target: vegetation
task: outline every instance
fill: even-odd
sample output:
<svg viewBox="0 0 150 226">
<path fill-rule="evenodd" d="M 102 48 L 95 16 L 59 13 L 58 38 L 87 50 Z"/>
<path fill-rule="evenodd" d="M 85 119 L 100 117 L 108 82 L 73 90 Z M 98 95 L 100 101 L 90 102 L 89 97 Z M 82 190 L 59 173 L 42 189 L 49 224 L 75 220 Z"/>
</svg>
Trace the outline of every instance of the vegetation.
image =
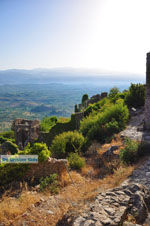
<svg viewBox="0 0 150 226">
<path fill-rule="evenodd" d="M 6 152 L 8 152 L 13 155 L 14 154 L 18 153 L 18 149 L 19 150 L 17 145 L 13 143 L 10 141 L 6 140 L 4 143 Z"/>
<path fill-rule="evenodd" d="M 108 96 L 111 100 L 112 99 L 119 93 L 120 93 L 119 89 L 116 87 L 112 87 L 114 88 L 111 88 L 109 93 Z"/>
<path fill-rule="evenodd" d="M 85 166 L 85 160 L 81 156 L 82 152 L 87 150 L 88 145 L 92 143 L 95 139 L 102 144 L 110 139 L 117 133 L 124 129 L 129 117 L 129 112 L 128 107 L 132 107 L 143 106 L 144 102 L 145 89 L 144 85 L 138 84 L 131 84 L 129 91 L 120 92 L 118 88 L 115 87 L 110 90 L 109 95 L 96 103 L 90 105 L 85 109 L 84 118 L 81 122 L 79 133 L 75 129 L 75 115 L 72 113 L 71 119 L 62 117 L 58 118 L 55 116 L 47 116 L 42 119 L 40 127 L 43 132 L 40 138 L 44 143 L 41 143 L 37 141 L 33 144 L 28 144 L 23 151 L 19 151 L 14 139 L 14 135 L 13 131 L 0 133 L 0 144 L 4 143 L 12 154 L 34 154 L 39 156 L 39 162 L 44 162 L 51 156 L 58 158 L 67 158 L 71 169 L 75 169 L 79 170 Z M 5 185 L 10 182 L 20 180 L 28 167 L 21 164 L 14 164 L 12 165 L 8 164 L 6 165 L 0 165 L 0 177 L 1 185 Z M 127 139 L 125 142 L 125 148 L 120 151 L 120 160 L 125 164 L 133 164 L 138 158 L 138 157 L 144 154 L 143 147 L 135 142 Z M 53 194 L 58 191 L 58 184 L 57 175 L 53 174 L 48 177 L 41 178 L 40 185 L 40 189 L 44 190 L 47 186 Z M 88 95 L 86 93 L 82 98 L 82 104 L 88 99 Z M 39 109 L 36 113 L 42 112 Z"/>
<path fill-rule="evenodd" d="M 67 157 L 69 164 L 69 165 L 71 169 L 75 169 L 79 170 L 85 166 L 85 160 L 81 157 L 77 154 L 79 153 L 70 153 L 68 159 Z"/>
<path fill-rule="evenodd" d="M 53 116 L 49 117 L 45 117 L 41 120 L 40 127 L 41 131 L 48 132 L 49 132 L 49 131 L 52 127 L 52 126 L 56 125 L 56 123 L 58 120 L 56 116 Z"/>
<path fill-rule="evenodd" d="M 108 105 L 109 107 L 110 101 L 108 98 L 103 98 L 103 99 L 97 102 L 98 103 L 90 104 L 85 110 L 84 115 L 85 117 L 94 112 L 97 114 L 99 110 L 103 111 L 104 107 L 106 108 Z"/>
<path fill-rule="evenodd" d="M 22 180 L 23 176 L 27 170 L 28 169 L 28 165 L 26 164 L 20 164 L 16 163 L 14 164 L 0 164 L 0 187 L 5 186 L 14 181 L 18 181 Z"/>
<path fill-rule="evenodd" d="M 126 105 L 125 106 L 122 99 L 115 104 L 112 103 L 108 105 L 107 103 L 107 107 L 103 106 L 103 111 L 93 115 L 91 114 L 87 117 L 81 122 L 80 130 L 85 137 L 87 137 L 88 140 L 96 140 L 101 142 L 105 142 L 108 137 L 114 135 L 112 134 L 117 133 L 120 131 L 125 128 L 127 121 L 128 121 L 129 113 L 128 109 Z"/>
<path fill-rule="evenodd" d="M 0 136 L 0 144 L 2 144 L 8 140 L 8 139 L 2 136 Z"/>
<path fill-rule="evenodd" d="M 19 152 L 19 154 L 24 154 L 28 155 L 29 154 L 38 155 L 38 159 L 40 163 L 41 162 L 45 161 L 50 157 L 51 153 L 48 149 L 47 145 L 43 143 L 34 143 L 33 146 L 30 146 L 30 144 L 27 145 L 24 150 Z"/>
<path fill-rule="evenodd" d="M 2 132 L 1 131 L 0 136 L 4 136 L 2 137 L 10 139 L 15 139 L 14 135 L 14 131 L 10 130 L 11 131 Z"/>
<path fill-rule="evenodd" d="M 43 191 L 47 188 L 48 189 L 49 189 L 52 194 L 57 194 L 59 192 L 59 188 L 58 175 L 56 174 L 51 174 L 51 175 L 44 178 L 42 177 L 40 180 L 40 190 Z"/>
<path fill-rule="evenodd" d="M 125 164 L 129 164 L 133 163 L 137 160 L 138 154 L 138 143 L 129 139 L 130 138 L 126 138 L 125 143 L 125 148 L 120 150 L 120 157 L 121 161 Z"/>
<path fill-rule="evenodd" d="M 56 136 L 54 139 L 50 148 L 51 151 L 53 156 L 59 158 L 64 158 L 68 157 L 69 153 L 73 152 L 80 152 L 82 147 L 84 143 L 84 138 L 82 134 L 77 132 L 78 131 L 68 131 L 70 132 L 65 132 L 61 134 Z"/>
<path fill-rule="evenodd" d="M 126 96 L 125 101 L 125 102 L 128 106 L 129 107 L 139 107 L 144 106 L 145 100 L 145 86 L 142 84 L 131 84 L 130 89 L 129 87 L 129 91 Z"/>
</svg>

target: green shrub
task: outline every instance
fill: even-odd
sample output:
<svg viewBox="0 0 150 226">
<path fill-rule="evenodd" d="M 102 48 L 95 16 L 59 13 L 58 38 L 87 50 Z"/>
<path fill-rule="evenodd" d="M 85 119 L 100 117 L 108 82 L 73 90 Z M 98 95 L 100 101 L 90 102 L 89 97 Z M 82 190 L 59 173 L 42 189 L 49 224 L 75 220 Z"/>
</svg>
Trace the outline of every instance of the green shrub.
<svg viewBox="0 0 150 226">
<path fill-rule="evenodd" d="M 2 136 L 0 136 L 0 144 L 1 144 L 7 141 L 7 138 L 6 138 Z"/>
<path fill-rule="evenodd" d="M 69 164 L 69 165 L 71 169 L 75 169 L 79 170 L 85 166 L 85 160 L 78 155 L 77 153 L 70 153 L 68 159 L 67 157 Z"/>
<path fill-rule="evenodd" d="M 129 107 L 137 107 L 144 106 L 145 100 L 145 86 L 142 84 L 131 84 L 130 89 L 129 87 L 129 92 L 127 94 L 125 98 L 125 102 L 128 106 Z"/>
<path fill-rule="evenodd" d="M 28 169 L 28 164 L 22 164 L 16 163 L 14 164 L 0 164 L 0 187 L 5 186 L 6 186 L 10 183 L 14 181 L 18 181 L 22 180 L 23 175 L 25 175 L 25 174 Z"/>
<path fill-rule="evenodd" d="M 51 175 L 44 178 L 43 176 L 40 180 L 40 190 L 43 191 L 47 188 L 49 189 L 52 194 L 57 194 L 59 192 L 59 188 L 58 175 L 56 174 L 51 174 Z"/>
<path fill-rule="evenodd" d="M 56 116 L 50 116 L 52 117 L 47 117 L 43 118 L 40 124 L 40 130 L 44 132 L 49 132 L 50 129 L 56 124 L 57 120 L 58 120 Z"/>
<path fill-rule="evenodd" d="M 99 112 L 98 114 L 93 116 L 91 115 L 90 115 L 81 121 L 80 130 L 84 136 L 85 136 L 90 140 L 97 140 L 101 142 L 104 142 L 108 137 L 113 135 L 113 134 L 118 132 L 125 128 L 127 121 L 128 121 L 129 113 L 127 106 L 123 104 L 123 100 L 117 100 L 119 101 L 115 104 L 112 104 L 108 106 L 103 108 L 103 112 Z"/>
<path fill-rule="evenodd" d="M 100 124 L 104 124 L 109 122 L 113 120 L 117 121 L 118 123 L 118 124 L 120 131 L 125 128 L 127 122 L 129 117 L 129 112 L 127 106 L 123 104 L 122 100 L 121 102 L 114 104 L 111 106 L 105 109 L 105 111 L 101 113 L 101 115 L 98 120 L 98 121 Z"/>
<path fill-rule="evenodd" d="M 125 144 L 125 148 L 120 150 L 120 160 L 125 164 L 129 164 L 133 163 L 137 160 L 138 156 L 138 147 L 139 147 L 138 143 L 129 139 L 126 139 Z"/>
<path fill-rule="evenodd" d="M 110 105 L 110 101 L 107 97 L 105 98 L 104 98 L 96 103 L 92 104 L 89 105 L 84 112 L 84 117 L 88 116 L 93 112 L 95 111 L 96 113 L 99 112 L 100 108 L 102 112 L 104 109 L 105 108 L 109 106 Z"/>
<path fill-rule="evenodd" d="M 74 152 L 78 152 L 80 151 L 82 146 L 84 143 L 84 138 L 81 134 L 76 131 L 68 131 L 70 132 L 65 132 L 56 136 L 53 141 L 51 146 L 50 149 L 51 150 L 54 157 L 61 158 L 65 158 L 70 154 L 68 153 Z"/>
<path fill-rule="evenodd" d="M 28 155 L 29 154 L 38 155 L 38 159 L 40 163 L 41 162 L 45 161 L 50 157 L 51 153 L 48 149 L 47 145 L 43 143 L 34 143 L 32 147 L 30 147 L 30 144 L 27 145 L 24 150 L 19 152 L 19 154 L 24 154 Z"/>
<path fill-rule="evenodd" d="M 125 99 L 128 94 L 128 92 L 119 92 L 121 93 L 117 93 L 111 100 L 111 102 L 115 103 L 119 100 L 125 100 Z"/>
<path fill-rule="evenodd" d="M 13 156 L 13 154 L 18 153 L 19 150 L 17 145 L 13 143 L 12 142 L 7 140 L 7 141 L 4 142 L 3 145 L 7 153 L 8 152 L 10 152 Z"/>
<path fill-rule="evenodd" d="M 0 133 L 0 144 L 1 144 L 7 141 L 12 141 L 10 142 L 15 143 L 15 140 L 13 136 L 13 131 L 9 131 L 11 132 L 6 132 Z"/>
<path fill-rule="evenodd" d="M 108 96 L 111 100 L 112 99 L 120 92 L 118 88 L 116 87 L 114 87 L 110 89 Z"/>
<path fill-rule="evenodd" d="M 15 138 L 14 135 L 14 131 L 10 130 L 12 131 L 1 132 L 0 135 L 1 136 L 3 136 L 5 138 L 14 139 Z"/>
</svg>

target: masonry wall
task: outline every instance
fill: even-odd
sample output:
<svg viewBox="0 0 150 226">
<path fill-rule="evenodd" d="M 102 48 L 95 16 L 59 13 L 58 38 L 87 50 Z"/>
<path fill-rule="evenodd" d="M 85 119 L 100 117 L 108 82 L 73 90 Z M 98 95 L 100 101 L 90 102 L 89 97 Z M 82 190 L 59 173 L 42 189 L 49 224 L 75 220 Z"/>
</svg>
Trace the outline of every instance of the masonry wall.
<svg viewBox="0 0 150 226">
<path fill-rule="evenodd" d="M 146 130 L 150 130 L 150 53 L 147 53 L 146 66 L 146 92 L 145 107 L 145 118 L 144 127 Z"/>
</svg>

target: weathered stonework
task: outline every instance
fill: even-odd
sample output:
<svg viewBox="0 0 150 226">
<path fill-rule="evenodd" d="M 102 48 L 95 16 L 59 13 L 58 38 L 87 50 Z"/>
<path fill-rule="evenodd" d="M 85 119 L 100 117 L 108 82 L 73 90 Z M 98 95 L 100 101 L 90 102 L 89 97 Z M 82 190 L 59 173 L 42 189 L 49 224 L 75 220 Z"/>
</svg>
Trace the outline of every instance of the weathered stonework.
<svg viewBox="0 0 150 226">
<path fill-rule="evenodd" d="M 38 120 L 32 120 L 18 119 L 14 120 L 14 121 L 12 125 L 12 130 L 14 130 L 15 135 L 16 143 L 20 149 L 23 149 L 28 143 L 29 142 L 31 143 L 35 141 L 35 139 L 38 139 L 39 135 L 40 121 Z"/>
<path fill-rule="evenodd" d="M 76 226 L 116 226 L 120 225 L 129 226 L 131 225 L 146 226 L 150 225 L 149 213 L 150 209 L 150 156 L 141 166 L 134 170 L 131 176 L 118 187 L 104 191 L 99 193 L 96 198 L 94 202 L 92 203 L 80 213 L 74 214 L 74 212 L 70 210 L 60 221 L 57 225 Z M 131 224 L 127 222 L 128 216 L 134 218 L 138 224 Z"/>
<path fill-rule="evenodd" d="M 103 93 L 92 96 L 90 99 L 87 100 L 82 104 L 75 105 L 74 110 L 75 108 L 75 113 L 78 112 L 85 111 L 83 110 L 89 106 L 89 104 L 93 104 L 96 103 L 102 99 L 106 97 L 107 97 L 108 93 L 106 92 L 101 92 Z"/>
<path fill-rule="evenodd" d="M 49 176 L 50 174 L 57 173 L 60 180 L 61 178 L 61 176 L 65 173 L 67 173 L 67 160 L 65 159 L 61 159 L 49 158 L 47 161 L 36 164 L 31 164 L 29 170 L 28 170 L 23 178 L 23 180 L 27 181 L 29 183 L 33 183 L 37 181 L 39 181 L 40 178 L 43 177 Z"/>
<path fill-rule="evenodd" d="M 80 127 L 80 122 L 84 117 L 84 112 L 76 112 L 74 116 L 75 118 L 75 127 L 78 131 Z"/>
<path fill-rule="evenodd" d="M 150 51 L 148 54 L 147 52 L 147 56 L 146 69 L 146 92 L 145 107 L 145 116 L 144 125 L 144 129 L 149 130 L 150 130 Z"/>
</svg>

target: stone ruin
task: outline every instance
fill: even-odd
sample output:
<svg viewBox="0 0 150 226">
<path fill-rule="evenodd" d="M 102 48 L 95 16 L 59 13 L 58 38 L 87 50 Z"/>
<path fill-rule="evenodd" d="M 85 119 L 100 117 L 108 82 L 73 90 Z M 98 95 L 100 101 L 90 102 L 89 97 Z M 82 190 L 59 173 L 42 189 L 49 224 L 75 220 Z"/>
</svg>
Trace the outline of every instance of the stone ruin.
<svg viewBox="0 0 150 226">
<path fill-rule="evenodd" d="M 147 54 L 146 69 L 146 91 L 145 106 L 145 114 L 144 125 L 144 129 L 146 130 L 150 130 L 150 52 L 148 53 Z"/>
<path fill-rule="evenodd" d="M 77 105 L 76 103 L 75 108 L 75 113 L 77 113 L 83 111 L 85 111 L 83 110 L 89 106 L 89 104 L 93 104 L 96 103 L 106 97 L 107 97 L 108 93 L 106 92 L 101 92 L 103 93 L 92 96 L 90 99 L 86 100 L 83 104 L 79 104 Z"/>
<path fill-rule="evenodd" d="M 38 120 L 31 120 L 19 119 L 15 119 L 12 125 L 12 130 L 14 130 L 15 135 L 16 143 L 21 150 L 29 143 L 27 142 L 33 143 L 39 137 L 40 121 Z"/>
<path fill-rule="evenodd" d="M 84 114 L 85 108 L 86 108 L 90 105 L 88 104 L 92 104 L 96 103 L 106 97 L 107 97 L 108 93 L 106 92 L 101 92 L 103 93 L 92 96 L 90 99 L 87 100 L 82 104 L 75 105 L 75 116 L 74 114 L 75 120 L 75 127 L 78 131 L 80 127 L 80 121 L 84 118 Z"/>
<path fill-rule="evenodd" d="M 67 174 L 67 167 L 68 163 L 66 159 L 61 159 L 49 158 L 48 160 L 44 162 L 40 162 L 37 164 L 31 164 L 30 167 L 25 174 L 23 178 L 23 180 L 27 181 L 29 183 L 33 184 L 37 182 L 39 182 L 40 178 L 43 177 L 49 176 L 50 174 L 57 173 L 57 174 L 60 180 L 64 174 Z"/>
</svg>

